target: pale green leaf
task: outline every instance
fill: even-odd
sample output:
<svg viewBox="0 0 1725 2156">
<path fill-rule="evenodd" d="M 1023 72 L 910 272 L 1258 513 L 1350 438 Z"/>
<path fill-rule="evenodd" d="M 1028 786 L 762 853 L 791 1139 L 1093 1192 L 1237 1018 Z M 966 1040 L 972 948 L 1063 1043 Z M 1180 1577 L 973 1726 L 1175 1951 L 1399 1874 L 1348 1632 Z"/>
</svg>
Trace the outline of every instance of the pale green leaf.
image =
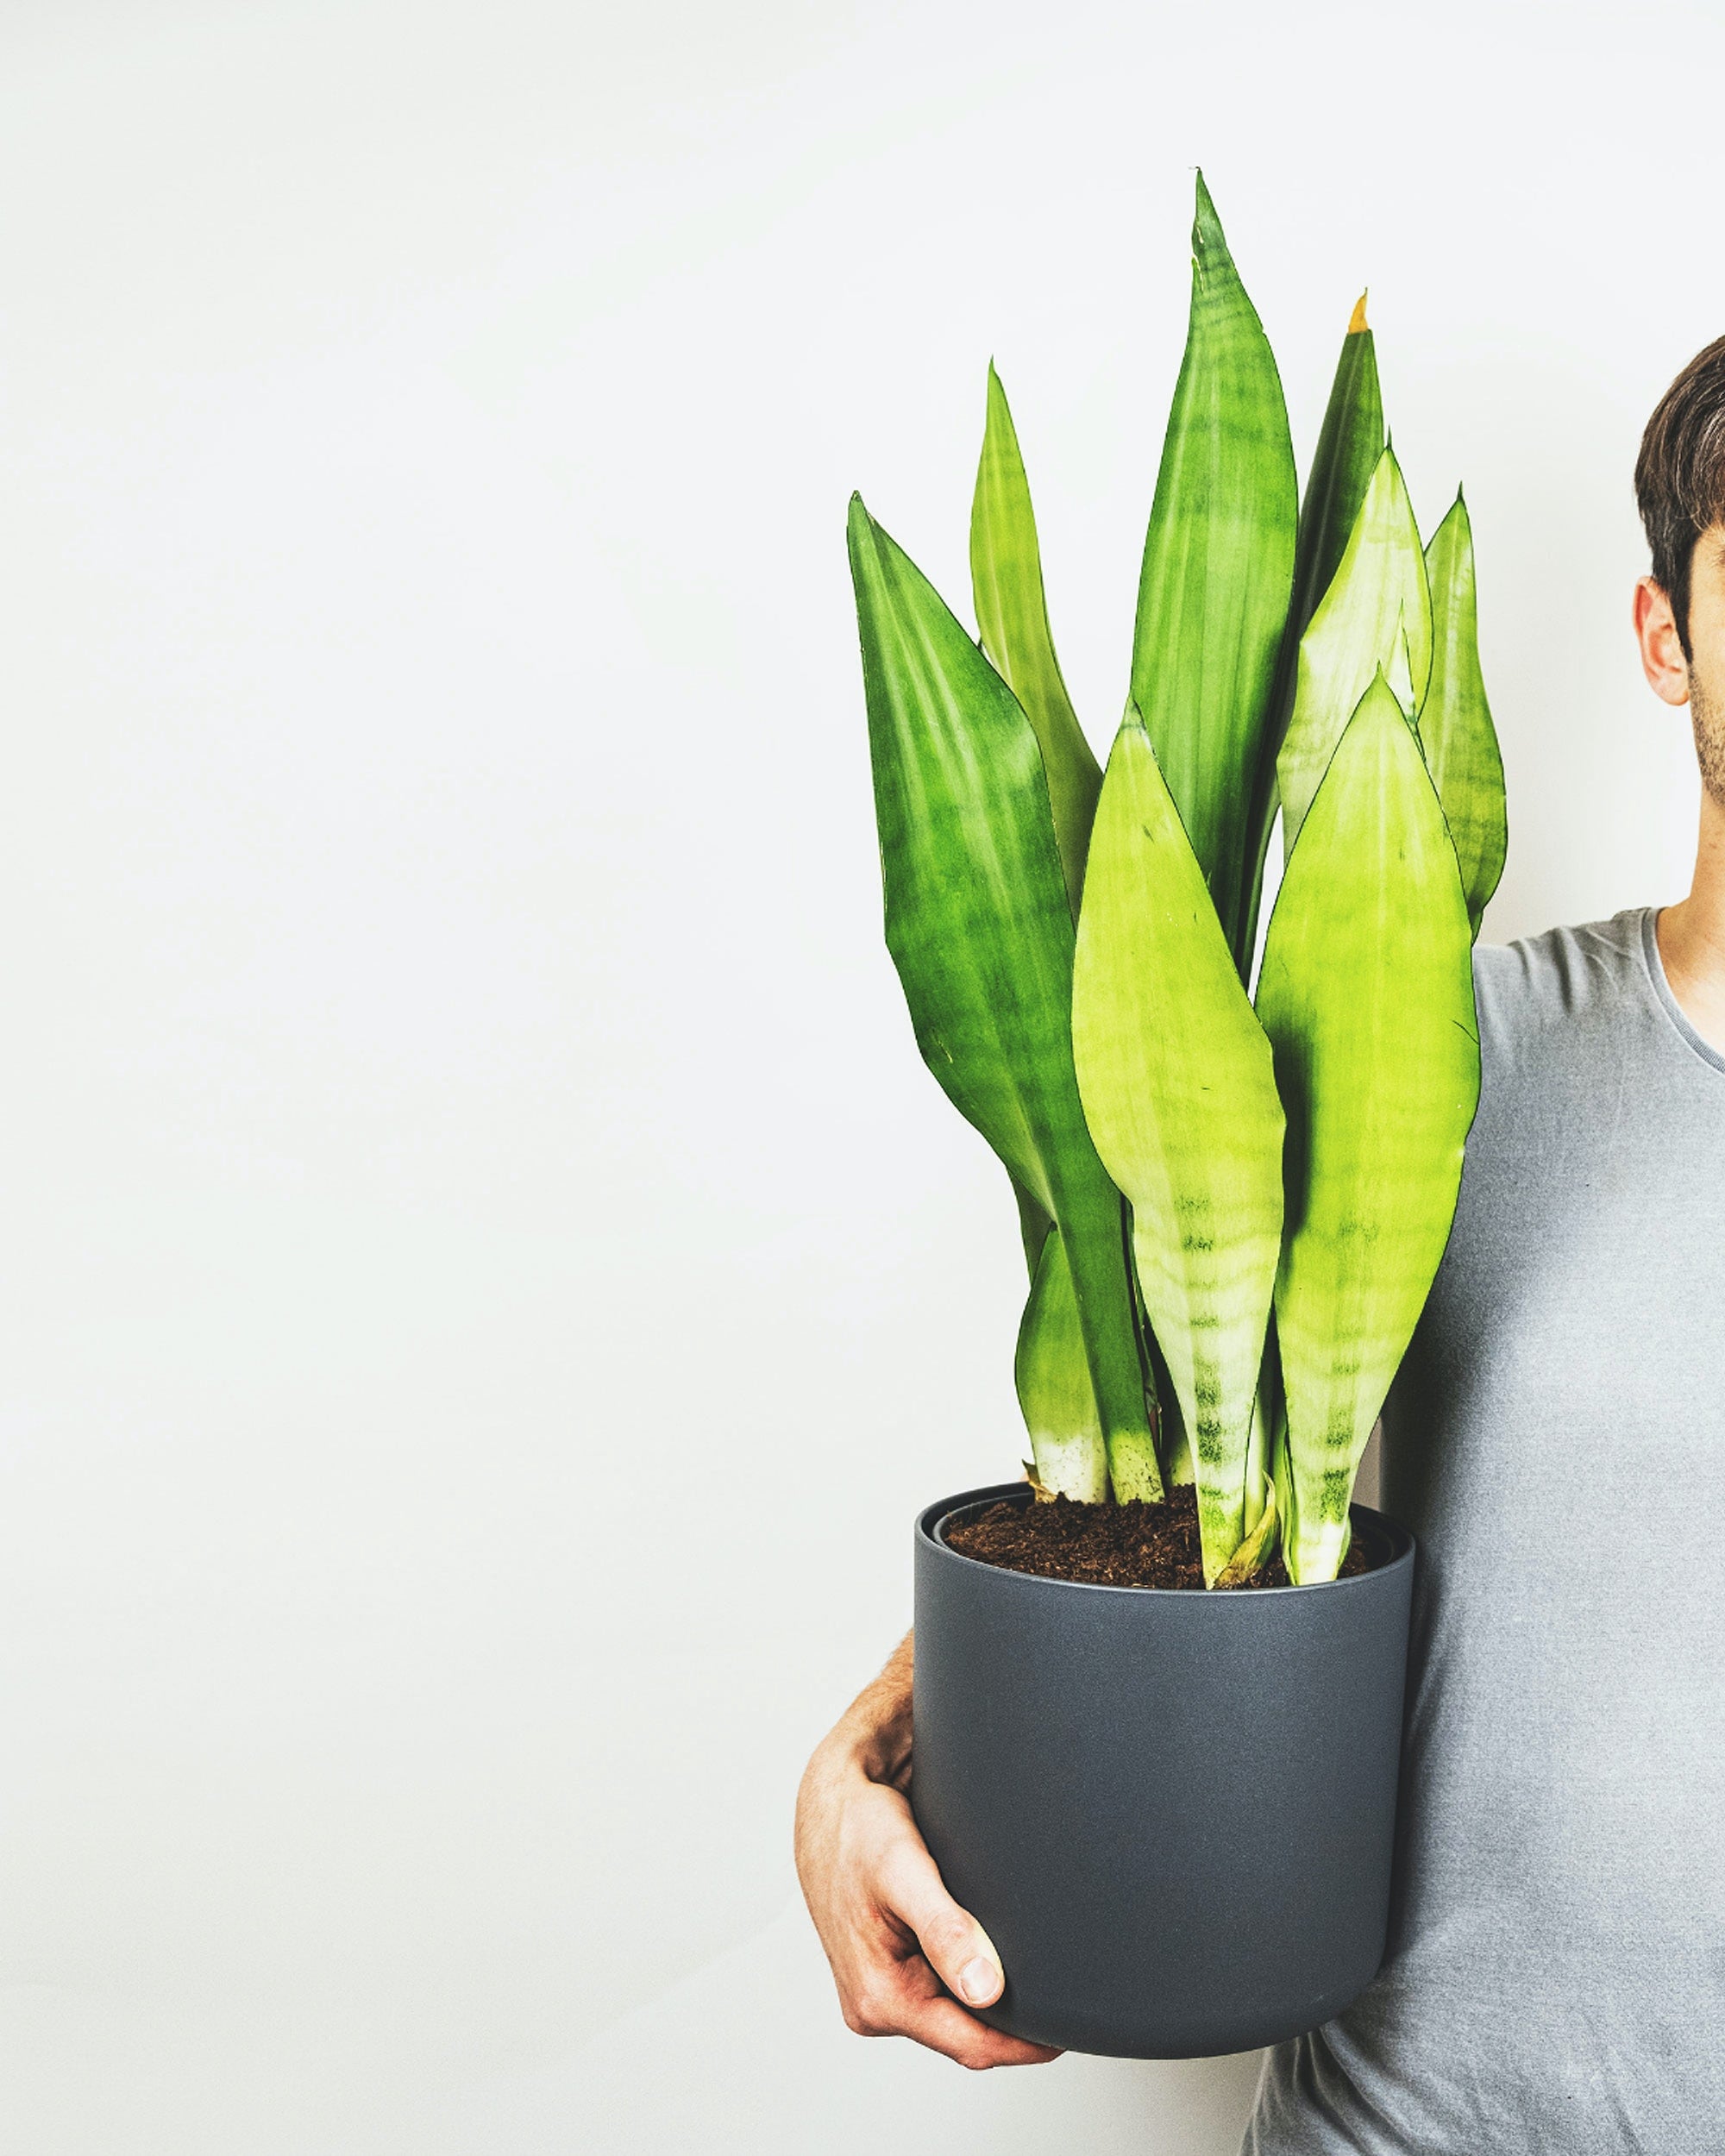
<svg viewBox="0 0 1725 2156">
<path fill-rule="evenodd" d="M 1189 843 L 1145 730 L 1130 716 L 1113 744 L 1093 832 L 1074 978 L 1073 1041 L 1084 1111 L 1105 1165 L 1131 1201 L 1138 1282 L 1192 1441 L 1205 1575 L 1212 1582 L 1242 1541 L 1247 1448 L 1282 1229 L 1282 1119 L 1269 1044 L 1244 993 Z"/>
<path fill-rule="evenodd" d="M 1101 781 L 1101 771 L 1076 716 L 1056 655 L 1047 614 L 1038 536 L 1026 472 L 1006 395 L 992 363 L 988 370 L 987 420 L 973 502 L 969 550 L 975 611 L 982 648 L 1013 689 L 1035 731 L 1044 757 L 1057 839 L 1074 916 L 1078 911 L 1091 824 Z"/>
<path fill-rule="evenodd" d="M 1276 1081 L 1288 1118 L 1286 1235 L 1276 1293 L 1276 1329 L 1286 1403 L 1288 1496 L 1281 1501 L 1288 1567 L 1296 1583 L 1333 1576 L 1346 1546 L 1349 1501 L 1361 1452 L 1419 1317 L 1449 1232 L 1480 1077 L 1468 918 L 1448 828 L 1415 739 L 1394 696 L 1379 676 L 1358 702 L 1294 846 L 1269 927 L 1258 993 L 1258 1012 L 1274 1046 Z"/>
<path fill-rule="evenodd" d="M 1267 1489 L 1259 1516 L 1213 1584 L 1220 1589 L 1245 1586 L 1276 1553 L 1278 1526 L 1273 1484 Z"/>
<path fill-rule="evenodd" d="M 1274 1501 L 1269 1460 L 1280 1395 L 1274 1380 L 1273 1326 L 1267 1328 L 1265 1352 L 1260 1369 L 1247 1447 L 1244 1482 L 1244 1532 L 1250 1538 L 1266 1504 Z"/>
<path fill-rule="evenodd" d="M 1386 448 L 1379 459 L 1338 570 L 1299 645 L 1294 709 L 1276 764 L 1284 824 L 1284 855 L 1290 859 L 1308 808 L 1352 713 L 1377 672 L 1401 684 L 1409 719 L 1424 697 L 1432 664 L 1432 614 L 1423 555 L 1411 505 L 1393 450 Z"/>
</svg>

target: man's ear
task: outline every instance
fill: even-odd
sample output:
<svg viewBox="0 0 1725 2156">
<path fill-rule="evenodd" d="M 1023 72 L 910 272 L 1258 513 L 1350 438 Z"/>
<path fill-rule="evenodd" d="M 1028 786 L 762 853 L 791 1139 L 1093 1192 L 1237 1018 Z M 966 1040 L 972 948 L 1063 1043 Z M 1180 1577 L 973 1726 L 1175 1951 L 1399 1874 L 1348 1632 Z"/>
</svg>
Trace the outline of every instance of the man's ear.
<svg viewBox="0 0 1725 2156">
<path fill-rule="evenodd" d="M 1633 612 L 1634 625 L 1647 680 L 1655 693 L 1669 705 L 1684 705 L 1690 699 L 1689 669 L 1670 600 L 1663 587 L 1651 577 L 1641 577 L 1635 587 Z"/>
</svg>

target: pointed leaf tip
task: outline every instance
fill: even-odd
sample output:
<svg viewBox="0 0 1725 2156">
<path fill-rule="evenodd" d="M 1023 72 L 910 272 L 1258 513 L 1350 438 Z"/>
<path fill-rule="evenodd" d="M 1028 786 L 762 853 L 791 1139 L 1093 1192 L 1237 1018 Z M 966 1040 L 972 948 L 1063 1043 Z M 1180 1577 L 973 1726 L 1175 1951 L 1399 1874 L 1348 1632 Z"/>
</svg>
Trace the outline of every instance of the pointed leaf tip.
<svg viewBox="0 0 1725 2156">
<path fill-rule="evenodd" d="M 1216 247 L 1226 255 L 1226 245 L 1218 215 L 1201 168 L 1195 168 L 1195 195 L 1194 221 L 1192 229 L 1192 245 L 1195 255 L 1201 257 L 1208 248 Z"/>
<path fill-rule="evenodd" d="M 1366 314 L 1367 293 L 1363 291 L 1354 307 L 1348 326 L 1348 335 L 1353 335 L 1365 332 L 1369 327 Z"/>
</svg>

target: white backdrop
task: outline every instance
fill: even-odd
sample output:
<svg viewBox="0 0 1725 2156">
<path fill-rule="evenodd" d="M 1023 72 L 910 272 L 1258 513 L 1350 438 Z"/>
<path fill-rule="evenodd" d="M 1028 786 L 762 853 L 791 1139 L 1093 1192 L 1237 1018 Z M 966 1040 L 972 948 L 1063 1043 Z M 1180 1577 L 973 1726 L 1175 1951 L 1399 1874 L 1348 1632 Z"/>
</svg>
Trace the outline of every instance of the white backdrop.
<svg viewBox="0 0 1725 2156">
<path fill-rule="evenodd" d="M 985 2078 L 841 2029 L 787 1863 L 793 1784 L 806 1751 L 905 1622 L 913 1509 L 1018 1459 L 1009 1363 L 1022 1271 L 1006 1181 L 920 1069 L 884 949 L 842 518 L 853 485 L 957 602 L 989 354 L 1011 392 L 1038 498 L 1059 649 L 1099 747 L 1122 699 L 1138 550 L 1183 328 L 1191 165 L 1201 160 L 1282 362 L 1303 454 L 1356 292 L 1367 281 L 1395 437 L 1427 529 L 1465 475 L 1479 547 L 1484 652 L 1510 774 L 1513 855 L 1490 936 L 1681 893 L 1696 792 L 1684 723 L 1643 691 L 1626 625 L 1641 552 L 1629 480 L 1640 423 L 1671 373 L 1725 322 L 1715 243 L 1722 29 L 1704 7 L 1023 5 L 457 0 L 8 0 L 0 20 L 0 680 L 7 721 L 0 819 L 0 2141 L 27 2156 L 478 2156 L 493 2152 L 1231 2152 L 1254 2062 L 1151 2068 L 1088 2061 Z"/>
</svg>

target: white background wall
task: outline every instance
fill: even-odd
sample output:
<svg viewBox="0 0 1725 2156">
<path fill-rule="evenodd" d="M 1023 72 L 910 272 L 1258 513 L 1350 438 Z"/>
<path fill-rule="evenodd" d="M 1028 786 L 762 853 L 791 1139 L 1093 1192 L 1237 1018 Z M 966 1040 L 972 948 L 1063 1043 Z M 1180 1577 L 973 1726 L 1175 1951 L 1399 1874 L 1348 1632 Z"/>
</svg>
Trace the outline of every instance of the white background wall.
<svg viewBox="0 0 1725 2156">
<path fill-rule="evenodd" d="M 1006 1182 L 919 1068 L 880 934 L 862 714 L 840 526 L 853 485 L 957 602 L 988 356 L 1012 392 L 1038 496 L 1059 649 L 1099 746 L 1120 705 L 1141 533 L 1183 329 L 1190 166 L 1201 160 L 1281 359 L 1303 453 L 1355 293 L 1367 281 L 1396 440 L 1428 528 L 1465 474 L 1479 543 L 1484 646 L 1512 786 L 1512 861 L 1489 935 L 1680 893 L 1696 792 L 1684 725 L 1641 688 L 1625 624 L 1641 553 L 1628 480 L 1640 423 L 1670 374 L 1725 322 L 1717 256 L 1718 10 L 1469 1 L 1449 8 L 889 4 L 494 0 L 11 0 L 0 12 L 0 2142 L 20 2156 L 491 2156 L 491 2152 L 1231 2151 L 1254 2062 L 1152 2068 L 1089 2061 L 986 2078 L 841 2030 L 788 1870 L 789 1804 L 801 1758 L 906 1620 L 911 1514 L 932 1495 L 1013 1471 L 1019 1440 L 1008 1369 L 1021 1273 Z"/>
</svg>

